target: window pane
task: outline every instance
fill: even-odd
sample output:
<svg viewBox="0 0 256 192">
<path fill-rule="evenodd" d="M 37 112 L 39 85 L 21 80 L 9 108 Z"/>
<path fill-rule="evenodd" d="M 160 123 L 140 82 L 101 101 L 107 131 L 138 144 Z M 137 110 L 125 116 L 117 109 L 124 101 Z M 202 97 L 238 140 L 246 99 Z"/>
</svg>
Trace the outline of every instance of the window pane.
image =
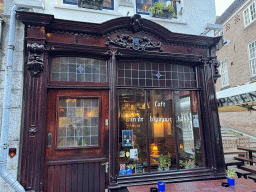
<svg viewBox="0 0 256 192">
<path fill-rule="evenodd" d="M 51 71 L 51 80 L 54 81 L 60 81 L 79 82 L 107 82 L 107 66 L 106 61 L 99 60 L 87 58 L 73 57 L 61 57 L 57 58 L 53 58 L 52 60 Z"/>
<path fill-rule="evenodd" d="M 118 62 L 118 86 L 137 86 L 141 87 L 145 86 L 152 87 L 172 87 L 189 88 L 196 87 L 196 78 L 195 69 L 190 66 L 184 66 L 172 64 L 164 63 L 141 62 L 137 63 L 125 62 Z"/>
<path fill-rule="evenodd" d="M 59 101 L 58 126 L 59 124 L 58 133 L 58 138 L 57 147 L 66 147 L 79 146 L 98 145 L 98 140 L 99 132 L 98 134 L 99 124 L 99 108 L 98 99 L 60 99 Z"/>
<path fill-rule="evenodd" d="M 133 174 L 147 172 L 147 145 L 146 136 L 147 134 L 145 124 L 145 99 L 144 90 L 131 90 L 126 89 L 122 90 L 119 90 L 118 94 L 119 96 L 119 157 L 120 175 L 125 174 Z M 127 168 L 133 168 L 128 170 Z"/>
<path fill-rule="evenodd" d="M 192 168 L 199 167 L 203 166 L 202 150 L 201 146 L 200 125 L 199 121 L 198 104 L 196 93 L 195 91 L 175 91 L 175 95 L 176 117 L 176 124 L 178 133 L 179 145 L 179 159 L 180 159 L 179 163 L 182 168 Z"/>
<path fill-rule="evenodd" d="M 150 12 L 150 8 L 153 6 L 154 2 L 158 2 L 162 4 L 166 5 L 167 0 L 136 0 L 136 10 L 138 13 L 142 13 L 149 14 Z M 176 2 L 175 1 L 171 1 L 171 3 L 175 10 L 175 14 L 177 14 L 176 6 Z"/>
<path fill-rule="evenodd" d="M 173 123 L 173 110 L 172 106 L 173 98 L 172 91 L 166 90 L 151 90 L 149 96 L 148 101 L 149 105 L 148 110 L 149 111 L 148 116 L 149 135 L 150 157 L 150 162 L 151 166 L 150 168 L 151 172 L 156 171 L 166 171 L 172 169 L 176 169 L 176 160 L 175 139 Z"/>
<path fill-rule="evenodd" d="M 77 5 L 78 0 L 63 0 L 63 3 L 66 4 L 70 4 Z"/>
</svg>

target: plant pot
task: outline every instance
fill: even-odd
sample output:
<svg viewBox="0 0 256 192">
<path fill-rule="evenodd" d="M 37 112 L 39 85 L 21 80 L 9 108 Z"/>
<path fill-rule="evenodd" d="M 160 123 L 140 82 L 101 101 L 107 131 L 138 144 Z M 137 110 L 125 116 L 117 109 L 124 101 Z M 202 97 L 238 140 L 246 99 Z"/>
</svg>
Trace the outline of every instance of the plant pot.
<svg viewBox="0 0 256 192">
<path fill-rule="evenodd" d="M 235 186 L 235 179 L 232 179 L 227 177 L 227 183 L 231 186 Z"/>
<path fill-rule="evenodd" d="M 162 10 L 163 12 L 164 13 L 156 14 L 158 13 L 153 14 L 153 17 L 167 19 L 172 19 L 172 13 L 168 13 L 170 12 L 166 9 Z"/>
<path fill-rule="evenodd" d="M 160 172 L 161 171 L 163 171 L 163 168 L 158 168 L 157 170 Z"/>
<path fill-rule="evenodd" d="M 164 167 L 164 171 L 169 171 L 169 167 L 165 168 Z"/>
<path fill-rule="evenodd" d="M 126 174 L 132 174 L 132 168 L 127 168 L 126 170 Z"/>
<path fill-rule="evenodd" d="M 81 1 L 83 0 L 78 0 L 78 5 L 79 7 L 91 9 L 102 10 L 103 0 L 97 1 L 99 0 L 89 0 Z"/>
</svg>

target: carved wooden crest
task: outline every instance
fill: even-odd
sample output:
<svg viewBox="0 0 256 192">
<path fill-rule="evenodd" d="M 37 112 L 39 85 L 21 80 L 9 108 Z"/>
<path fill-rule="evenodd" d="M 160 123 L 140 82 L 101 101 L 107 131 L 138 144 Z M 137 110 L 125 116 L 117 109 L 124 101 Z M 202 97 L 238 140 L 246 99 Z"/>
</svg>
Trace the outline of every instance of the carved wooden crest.
<svg viewBox="0 0 256 192">
<path fill-rule="evenodd" d="M 27 65 L 28 71 L 29 71 L 31 76 L 36 77 L 40 76 L 39 75 L 44 69 L 43 61 L 44 45 L 40 45 L 36 43 L 32 43 L 34 44 L 28 44 L 27 46 L 29 55 L 28 57 L 28 61 Z"/>
<path fill-rule="evenodd" d="M 216 83 L 218 78 L 222 76 L 219 73 L 218 68 L 220 65 L 216 57 L 208 57 L 205 55 L 204 54 L 200 60 L 202 62 L 206 65 L 207 64 L 212 65 L 214 69 L 213 70 L 212 75 L 214 82 L 215 83 Z"/>
<path fill-rule="evenodd" d="M 109 37 L 108 36 L 108 41 L 104 44 L 107 46 L 110 44 L 129 49 L 140 50 L 146 50 L 159 49 L 159 51 L 163 51 L 163 49 L 161 46 L 161 42 L 155 43 L 149 38 L 147 37 L 140 37 L 134 36 L 134 37 L 127 34 L 122 34 L 121 36 L 117 35 L 117 39 L 113 40 Z"/>
</svg>

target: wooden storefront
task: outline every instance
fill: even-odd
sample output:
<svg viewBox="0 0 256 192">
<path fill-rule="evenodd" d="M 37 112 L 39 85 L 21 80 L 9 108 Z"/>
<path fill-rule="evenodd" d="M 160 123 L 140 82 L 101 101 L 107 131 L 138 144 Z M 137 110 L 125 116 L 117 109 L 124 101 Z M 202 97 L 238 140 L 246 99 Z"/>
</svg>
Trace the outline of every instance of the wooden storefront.
<svg viewBox="0 0 256 192">
<path fill-rule="evenodd" d="M 217 69 L 218 65 L 215 55 L 215 47 L 221 38 L 214 38 L 173 33 L 165 28 L 147 19 L 143 19 L 138 15 L 114 19 L 101 24 L 79 22 L 56 19 L 51 15 L 18 11 L 18 17 L 26 25 L 25 54 L 27 55 L 25 89 L 23 145 L 22 150 L 20 177 L 21 184 L 28 190 L 41 191 L 103 191 L 107 188 L 113 190 L 117 190 L 123 187 L 156 183 L 157 181 L 176 182 L 223 178 L 225 174 L 223 152 L 214 83 L 218 77 Z"/>
</svg>

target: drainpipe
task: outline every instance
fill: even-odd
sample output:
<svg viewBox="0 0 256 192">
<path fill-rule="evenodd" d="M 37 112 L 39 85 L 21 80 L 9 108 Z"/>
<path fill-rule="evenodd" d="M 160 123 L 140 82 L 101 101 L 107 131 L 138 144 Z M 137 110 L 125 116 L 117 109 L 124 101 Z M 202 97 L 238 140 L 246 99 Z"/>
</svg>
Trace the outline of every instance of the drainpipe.
<svg viewBox="0 0 256 192">
<path fill-rule="evenodd" d="M 2 124 L 1 134 L 0 147 L 0 174 L 4 181 L 10 184 L 12 188 L 16 191 L 21 192 L 25 192 L 24 188 L 21 185 L 6 169 L 7 162 L 8 146 L 9 124 L 10 115 L 11 103 L 11 94 L 12 78 L 12 74 L 13 56 L 15 40 L 15 29 L 16 11 L 18 8 L 15 4 L 12 8 L 11 12 L 10 25 L 8 42 L 7 53 L 7 60 L 5 72 L 4 93 L 3 105 Z"/>
</svg>

